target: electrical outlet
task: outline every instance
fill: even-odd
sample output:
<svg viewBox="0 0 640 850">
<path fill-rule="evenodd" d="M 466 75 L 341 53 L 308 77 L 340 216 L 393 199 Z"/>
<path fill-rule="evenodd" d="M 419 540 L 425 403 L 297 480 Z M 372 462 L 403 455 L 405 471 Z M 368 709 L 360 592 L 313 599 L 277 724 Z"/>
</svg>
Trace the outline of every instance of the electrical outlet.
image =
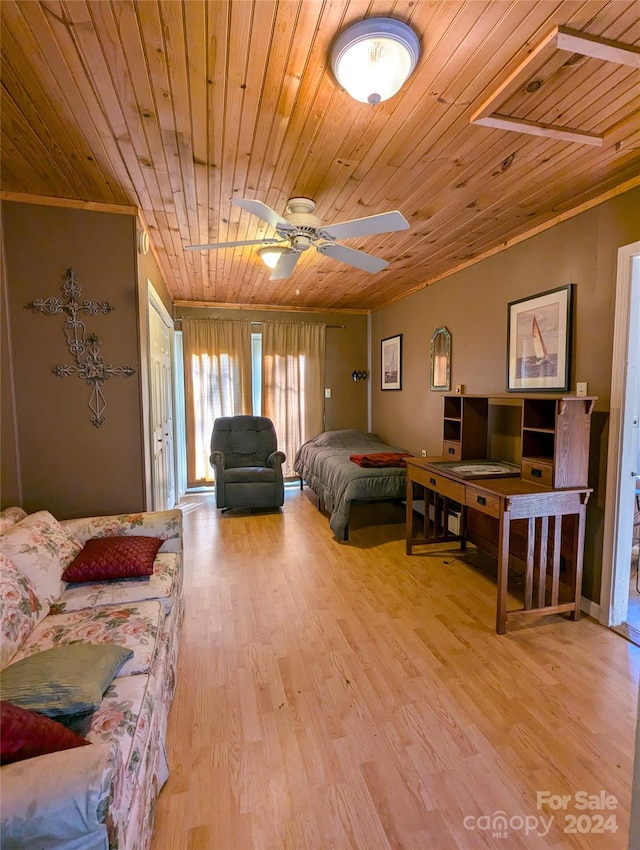
<svg viewBox="0 0 640 850">
<path fill-rule="evenodd" d="M 576 395 L 579 397 L 583 397 L 587 396 L 588 385 L 587 382 L 576 382 Z"/>
<path fill-rule="evenodd" d="M 332 394 L 331 388 L 325 388 L 324 395 L 325 393 L 325 398 L 327 399 L 331 398 Z"/>
<path fill-rule="evenodd" d="M 427 451 L 423 449 L 422 451 L 421 449 L 421 455 L 422 457 L 426 457 L 427 455 Z"/>
</svg>

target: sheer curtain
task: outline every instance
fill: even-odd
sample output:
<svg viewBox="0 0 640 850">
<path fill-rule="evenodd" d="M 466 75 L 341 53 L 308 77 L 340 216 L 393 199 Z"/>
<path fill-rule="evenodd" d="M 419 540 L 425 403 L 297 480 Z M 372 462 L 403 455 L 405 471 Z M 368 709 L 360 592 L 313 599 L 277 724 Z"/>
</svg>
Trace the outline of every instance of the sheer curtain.
<svg viewBox="0 0 640 850">
<path fill-rule="evenodd" d="M 208 483 L 214 480 L 213 470 L 209 463 L 211 431 L 216 417 L 252 413 L 251 378 L 251 321 L 245 320 L 183 318 L 182 322 L 185 378 L 187 464 L 187 480 L 189 486 Z"/>
<path fill-rule="evenodd" d="M 278 439 L 278 448 L 286 453 L 286 462 L 282 469 L 286 478 L 295 475 L 293 464 L 297 450 L 303 443 L 323 430 L 324 410 L 325 352 L 326 324 L 316 323 L 264 322 L 262 329 L 263 381 L 262 392 L 262 413 L 273 421 Z"/>
</svg>

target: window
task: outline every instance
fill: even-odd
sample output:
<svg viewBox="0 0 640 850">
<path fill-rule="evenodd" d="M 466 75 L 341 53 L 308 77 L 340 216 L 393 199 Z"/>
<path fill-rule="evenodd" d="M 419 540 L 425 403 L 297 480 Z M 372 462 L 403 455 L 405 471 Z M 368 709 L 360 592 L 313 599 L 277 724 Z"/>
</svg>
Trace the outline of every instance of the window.
<svg viewBox="0 0 640 850">
<path fill-rule="evenodd" d="M 187 477 L 189 487 L 214 482 L 213 470 L 209 462 L 211 432 L 216 418 L 252 412 L 252 347 L 251 324 L 248 320 L 185 319 L 183 325 L 185 377 L 187 456 Z"/>
<path fill-rule="evenodd" d="M 184 318 L 183 323 L 186 411 L 187 461 L 188 486 L 196 486 L 213 481 L 213 470 L 209 462 L 211 434 L 216 417 L 246 414 L 263 415 L 272 420 L 278 439 L 278 446 L 287 457 L 283 470 L 286 476 L 294 476 L 293 465 L 296 453 L 302 443 L 323 429 L 324 397 L 325 324 L 318 323 L 265 321 L 260 332 L 254 332 L 250 320 Z"/>
<path fill-rule="evenodd" d="M 252 381 L 252 405 L 253 415 L 257 416 L 261 415 L 262 407 L 262 333 L 251 333 L 251 340 Z"/>
</svg>

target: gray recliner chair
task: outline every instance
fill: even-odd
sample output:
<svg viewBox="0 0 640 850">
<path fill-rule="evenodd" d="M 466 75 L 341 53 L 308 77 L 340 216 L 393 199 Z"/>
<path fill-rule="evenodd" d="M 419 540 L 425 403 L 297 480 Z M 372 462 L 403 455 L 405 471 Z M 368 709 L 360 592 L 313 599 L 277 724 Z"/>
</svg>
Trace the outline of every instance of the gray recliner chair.
<svg viewBox="0 0 640 850">
<path fill-rule="evenodd" d="M 284 502 L 284 489 L 282 465 L 285 459 L 284 453 L 277 450 L 277 439 L 273 424 L 269 418 L 246 415 L 220 417 L 215 420 L 212 432 L 210 462 L 215 471 L 216 508 L 257 508 L 280 507 Z"/>
</svg>

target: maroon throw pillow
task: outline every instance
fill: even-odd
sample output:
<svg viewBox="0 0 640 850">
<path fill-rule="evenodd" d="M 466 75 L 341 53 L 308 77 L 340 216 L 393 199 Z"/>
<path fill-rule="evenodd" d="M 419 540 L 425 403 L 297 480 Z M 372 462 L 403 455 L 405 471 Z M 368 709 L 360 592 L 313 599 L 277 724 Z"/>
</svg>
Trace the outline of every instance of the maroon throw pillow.
<svg viewBox="0 0 640 850">
<path fill-rule="evenodd" d="M 42 715 L 14 705 L 7 701 L 0 701 L 0 764 L 7 764 L 46 754 L 87 745 L 91 743 L 58 722 Z"/>
<path fill-rule="evenodd" d="M 112 537 L 94 538 L 87 540 L 82 550 L 63 572 L 62 579 L 67 582 L 76 583 L 95 581 L 107 581 L 125 578 L 133 578 L 153 575 L 154 559 L 164 540 L 155 537 L 139 536 Z"/>
</svg>

